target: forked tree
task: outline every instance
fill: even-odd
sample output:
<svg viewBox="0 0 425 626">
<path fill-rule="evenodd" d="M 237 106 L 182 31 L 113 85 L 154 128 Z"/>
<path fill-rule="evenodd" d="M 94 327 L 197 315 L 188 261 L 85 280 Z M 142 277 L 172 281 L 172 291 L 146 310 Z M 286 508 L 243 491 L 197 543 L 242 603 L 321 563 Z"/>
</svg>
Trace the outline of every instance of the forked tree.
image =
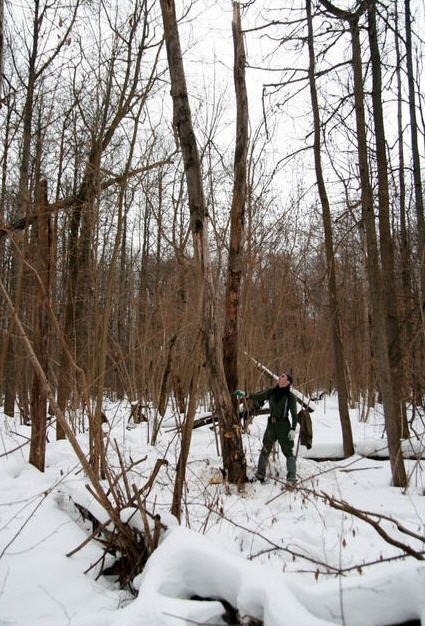
<svg viewBox="0 0 425 626">
<path fill-rule="evenodd" d="M 161 0 L 161 6 L 171 86 L 171 92 L 173 104 L 173 121 L 182 153 L 185 171 L 194 253 L 201 281 L 202 303 L 202 319 L 200 325 L 202 332 L 204 356 L 208 375 L 208 381 L 215 400 L 215 409 L 219 416 L 220 430 L 224 468 L 229 481 L 238 484 L 246 480 L 246 462 L 242 442 L 240 423 L 233 407 L 224 372 L 221 341 L 220 340 L 216 302 L 212 268 L 208 241 L 208 225 L 199 153 L 192 122 L 191 108 L 189 101 L 174 2 L 173 0 Z"/>
</svg>

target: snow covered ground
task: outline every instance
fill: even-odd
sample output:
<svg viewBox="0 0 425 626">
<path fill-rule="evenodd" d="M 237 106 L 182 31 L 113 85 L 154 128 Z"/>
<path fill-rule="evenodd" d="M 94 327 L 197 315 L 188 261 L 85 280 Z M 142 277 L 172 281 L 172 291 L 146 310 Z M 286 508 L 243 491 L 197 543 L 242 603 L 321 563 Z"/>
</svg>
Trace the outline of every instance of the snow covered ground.
<svg viewBox="0 0 425 626">
<path fill-rule="evenodd" d="M 53 428 L 49 430 L 46 471 L 42 474 L 28 464 L 28 428 L 0 414 L 0 626 L 176 626 L 199 624 L 223 624 L 224 605 L 217 599 L 225 600 L 238 610 L 240 622 L 248 615 L 269 626 L 343 624 L 347 626 L 382 626 L 410 621 L 425 626 L 425 562 L 407 555 L 399 543 L 420 557 L 425 555 L 425 523 L 424 422 L 419 417 L 414 427 L 418 436 L 403 444 L 410 481 L 407 491 L 392 487 L 383 420 L 378 407 L 369 413 L 367 423 L 359 421 L 360 409 L 351 412 L 356 454 L 344 461 L 336 399 L 327 397 L 314 404 L 312 450 L 300 447 L 298 457 L 298 485 L 294 491 L 284 488 L 285 460 L 279 451 L 270 462 L 270 476 L 266 484 L 248 483 L 242 491 L 221 482 L 214 431 L 208 426 L 194 430 L 188 466 L 182 525 L 178 526 L 170 511 L 179 441 L 172 414 L 164 422 L 156 447 L 148 445 L 152 424 L 143 423 L 126 430 L 129 408 L 127 403 L 104 405 L 110 424 L 111 441 L 115 438 L 127 463 L 147 457 L 135 466 L 131 479 L 138 484 L 146 483 L 157 459 L 166 458 L 169 464 L 162 467 L 147 502 L 152 513 L 158 513 L 168 529 L 135 584 L 139 592 L 137 598 L 120 589 L 112 577 L 97 577 L 101 548 L 94 541 L 67 557 L 89 534 L 70 499 L 83 500 L 89 509 L 96 506 L 85 486 L 85 477 L 67 440 L 56 443 Z M 250 474 L 254 473 L 267 417 L 258 415 L 243 440 Z M 379 528 L 340 508 L 342 502 L 364 513 Z M 79 433 L 79 442 L 87 450 L 87 434 Z M 377 533 L 382 527 L 392 544 Z M 119 465 L 111 451 L 111 464 Z M 213 599 L 205 602 L 194 597 Z"/>
</svg>

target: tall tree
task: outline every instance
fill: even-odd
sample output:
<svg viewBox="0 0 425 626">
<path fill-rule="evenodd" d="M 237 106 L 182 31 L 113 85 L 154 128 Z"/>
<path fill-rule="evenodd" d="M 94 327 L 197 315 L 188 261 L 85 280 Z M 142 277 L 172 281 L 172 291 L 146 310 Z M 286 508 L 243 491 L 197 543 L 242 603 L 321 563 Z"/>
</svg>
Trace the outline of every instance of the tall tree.
<svg viewBox="0 0 425 626">
<path fill-rule="evenodd" d="M 43 179 L 38 182 L 36 190 L 36 201 L 35 205 L 37 216 L 34 226 L 34 234 L 31 248 L 35 256 L 33 263 L 34 268 L 37 273 L 33 297 L 34 301 L 33 314 L 33 337 L 34 351 L 44 372 L 48 373 L 49 359 L 49 299 L 51 280 L 51 259 L 52 243 L 51 220 L 49 212 L 47 192 L 47 181 Z M 31 397 L 31 441 L 29 457 L 29 461 L 41 471 L 44 471 L 45 463 L 47 409 L 47 397 L 42 382 L 38 376 L 34 374 Z"/>
<path fill-rule="evenodd" d="M 334 16 L 349 23 L 351 38 L 352 61 L 357 149 L 360 177 L 362 218 L 366 234 L 368 283 L 372 317 L 371 321 L 378 382 L 382 397 L 393 481 L 395 486 L 407 486 L 407 477 L 400 446 L 401 430 L 400 409 L 391 375 L 387 329 L 386 315 L 382 273 L 379 258 L 374 209 L 374 200 L 370 174 L 368 146 L 366 128 L 365 103 L 359 21 L 373 0 L 362 0 L 356 11 L 351 12 L 340 9 L 327 0 L 320 0 L 323 6 Z"/>
<path fill-rule="evenodd" d="M 413 170 L 413 179 L 417 222 L 418 244 L 420 275 L 420 307 L 425 311 L 425 228 L 424 205 L 421 171 L 421 164 L 420 153 L 418 143 L 418 128 L 416 112 L 416 100 L 415 77 L 413 66 L 413 54 L 412 31 L 411 23 L 412 19 L 410 0 L 405 0 L 404 6 L 405 10 L 405 23 L 406 57 L 409 101 L 410 129 Z"/>
<path fill-rule="evenodd" d="M 97 108 L 91 116 L 86 110 L 87 119 L 92 119 L 92 126 L 85 129 L 91 137 L 81 177 L 81 183 L 76 186 L 74 198 L 70 201 L 71 214 L 68 236 L 64 332 L 69 348 L 62 349 L 58 401 L 60 407 L 63 412 L 70 397 L 74 371 L 71 364 L 70 355 L 75 362 L 91 372 L 93 378 L 99 381 L 98 368 L 104 369 L 105 350 L 97 351 L 94 340 L 96 329 L 93 312 L 93 303 L 95 288 L 96 233 L 99 225 L 99 199 L 102 193 L 103 176 L 102 165 L 108 150 L 119 132 L 120 126 L 129 114 L 140 117 L 143 106 L 155 82 L 156 72 L 156 61 L 155 57 L 143 88 L 141 88 L 141 72 L 142 62 L 148 46 L 149 29 L 147 25 L 149 18 L 145 0 L 139 0 L 133 4 L 131 18 L 126 21 L 126 33 L 118 25 L 112 26 L 114 35 L 112 49 L 101 48 L 99 66 L 107 68 L 105 72 L 100 71 L 99 80 L 93 86 Z M 91 451 L 93 464 L 99 467 L 100 457 L 98 444 L 101 440 L 101 407 L 98 401 L 91 425 Z M 121 185 L 130 175 L 128 162 L 114 182 Z M 119 230 L 121 235 L 122 213 L 119 217 Z M 106 325 L 109 312 L 107 307 L 104 320 Z M 121 58 L 126 58 L 123 71 L 121 65 Z M 90 85 L 92 69 L 86 79 Z M 112 259 L 114 263 L 118 252 L 117 247 Z M 63 432 L 58 428 L 57 437 L 63 436 Z M 130 159 L 133 148 L 130 141 Z M 99 383 L 96 392 L 99 398 Z M 79 101 L 78 106 L 83 107 L 83 103 Z"/>
<path fill-rule="evenodd" d="M 46 6 L 39 0 L 35 0 L 31 9 L 32 27 L 30 44 L 23 47 L 24 50 L 28 50 L 28 57 L 25 61 L 28 68 L 27 74 L 23 80 L 25 87 L 24 103 L 22 113 L 22 136 L 20 150 L 19 177 L 15 211 L 18 218 L 23 219 L 28 219 L 31 213 L 31 188 L 33 184 L 31 177 L 31 159 L 33 152 L 33 128 L 34 106 L 37 95 L 37 87 L 42 81 L 43 76 L 54 62 L 66 43 L 76 18 L 80 0 L 75 0 L 75 5 L 72 9 L 68 26 L 59 38 L 57 45 L 49 50 L 48 55 L 43 55 L 43 37 L 45 33 L 44 28 L 49 19 Z M 13 416 L 16 393 L 16 358 L 14 341 L 9 337 L 7 351 L 5 373 L 5 413 Z M 20 260 L 13 258 L 12 263 L 11 279 L 15 294 L 14 302 L 19 310 L 20 304 L 21 280 L 22 276 Z M 12 331 L 14 323 L 12 319 L 11 326 Z"/>
<path fill-rule="evenodd" d="M 396 2 L 394 6 L 395 16 L 394 38 L 396 57 L 397 104 L 398 160 L 398 174 L 397 178 L 398 186 L 398 204 L 400 227 L 400 242 L 401 290 L 402 294 L 401 301 L 401 344 L 404 348 L 402 355 L 403 372 L 414 371 L 412 355 L 409 348 L 412 344 L 413 328 L 413 314 L 412 299 L 411 254 L 408 229 L 408 220 L 406 202 L 406 185 L 405 152 L 403 128 L 404 124 L 403 117 L 404 104 L 403 99 L 402 76 L 402 57 L 399 14 L 398 6 Z M 403 398 L 407 400 L 409 396 L 409 385 L 414 387 L 414 381 L 409 381 L 405 373 L 404 380 Z M 416 404 L 414 392 L 413 400 Z"/>
<path fill-rule="evenodd" d="M 399 314 L 397 305 L 398 299 L 396 291 L 396 284 L 394 264 L 394 245 L 390 221 L 390 206 L 387 153 L 383 107 L 381 60 L 377 31 L 376 4 L 372 3 L 368 10 L 368 29 L 372 76 L 372 105 L 376 151 L 376 161 L 378 185 L 379 244 L 382 272 L 383 293 L 385 305 L 388 345 L 390 364 L 393 380 L 398 380 L 398 397 L 401 434 L 404 439 L 408 436 L 408 426 L 406 417 L 404 392 L 405 386 L 405 372 L 400 368 L 401 358 Z"/>
<path fill-rule="evenodd" d="M 206 364 L 210 386 L 214 397 L 216 410 L 219 416 L 223 461 L 228 480 L 233 483 L 240 483 L 246 480 L 246 462 L 242 444 L 241 429 L 239 421 L 234 411 L 224 372 L 222 346 L 219 336 L 213 276 L 208 241 L 208 226 L 199 153 L 193 127 L 176 16 L 174 0 L 161 0 L 161 7 L 166 45 L 173 104 L 173 120 L 183 156 L 195 258 L 202 283 L 202 330 Z"/>
<path fill-rule="evenodd" d="M 313 23 L 311 4 L 311 0 L 306 0 L 309 60 L 309 82 L 313 116 L 314 132 L 314 157 L 316 177 L 321 205 L 325 240 L 329 305 L 335 367 L 335 372 L 338 397 L 338 403 L 343 442 L 344 455 L 348 457 L 354 453 L 354 445 L 348 406 L 348 394 L 341 320 L 338 299 L 332 226 L 330 205 L 322 168 L 321 151 L 321 130 L 319 106 L 315 74 L 315 57 Z"/>
<path fill-rule="evenodd" d="M 224 367 L 228 388 L 233 391 L 239 385 L 238 376 L 239 310 L 241 283 L 243 264 L 243 247 L 247 182 L 248 124 L 248 101 L 245 78 L 245 67 L 246 61 L 241 23 L 240 6 L 239 2 L 233 2 L 233 17 L 232 26 L 234 53 L 234 82 L 236 97 L 236 134 L 234 160 L 234 173 L 232 202 L 230 220 L 230 238 L 226 285 L 225 304 L 225 320 L 223 338 L 223 351 Z"/>
</svg>

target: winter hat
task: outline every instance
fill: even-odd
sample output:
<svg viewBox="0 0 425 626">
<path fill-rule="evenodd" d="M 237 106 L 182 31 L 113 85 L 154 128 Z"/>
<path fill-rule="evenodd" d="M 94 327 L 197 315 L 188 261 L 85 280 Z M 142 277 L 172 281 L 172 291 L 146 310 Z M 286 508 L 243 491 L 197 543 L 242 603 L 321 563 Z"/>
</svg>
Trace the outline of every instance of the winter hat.
<svg viewBox="0 0 425 626">
<path fill-rule="evenodd" d="M 289 370 L 285 370 L 287 371 L 284 371 L 284 373 L 289 381 L 290 385 L 291 383 L 292 385 L 293 379 L 292 373 Z"/>
</svg>

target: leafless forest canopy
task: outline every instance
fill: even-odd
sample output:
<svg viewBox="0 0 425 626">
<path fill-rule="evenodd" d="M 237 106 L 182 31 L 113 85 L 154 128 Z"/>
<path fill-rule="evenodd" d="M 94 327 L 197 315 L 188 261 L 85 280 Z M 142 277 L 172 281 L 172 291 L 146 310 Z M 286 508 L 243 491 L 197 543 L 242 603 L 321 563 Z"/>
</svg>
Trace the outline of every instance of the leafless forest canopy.
<svg viewBox="0 0 425 626">
<path fill-rule="evenodd" d="M 176 96 L 176 86 L 171 87 L 163 20 L 166 2 L 71 0 L 67 3 L 1 0 L 1 224 L 0 271 L 1 285 L 0 384 L 6 414 L 19 411 L 24 421 L 50 404 L 53 395 L 68 421 L 78 407 L 89 405 L 95 417 L 101 415 L 103 395 L 153 404 L 161 413 L 168 401 L 185 413 L 189 396 L 214 399 L 214 372 L 198 335 L 210 333 L 199 292 L 204 289 L 205 265 L 197 261 L 196 233 L 206 227 L 214 301 L 212 318 L 219 356 L 226 319 L 232 215 L 238 190 L 234 184 L 238 160 L 231 3 L 178 2 L 176 12 L 192 120 L 199 156 L 205 210 L 198 221 L 188 199 L 188 165 L 183 158 L 185 140 L 171 96 Z M 250 118 L 240 228 L 237 355 L 238 386 L 250 390 L 264 383 L 245 351 L 273 369 L 292 368 L 296 386 L 306 394 L 345 389 L 349 405 L 365 397 L 371 405 L 380 395 L 390 407 L 392 386 L 398 401 L 422 405 L 425 383 L 424 342 L 425 235 L 422 176 L 425 139 L 423 76 L 423 3 L 406 0 L 334 2 L 294 0 L 286 10 L 257 0 L 239 6 L 246 57 L 244 68 Z M 203 37 L 209 28 L 228 51 L 225 70 Z"/>
</svg>

